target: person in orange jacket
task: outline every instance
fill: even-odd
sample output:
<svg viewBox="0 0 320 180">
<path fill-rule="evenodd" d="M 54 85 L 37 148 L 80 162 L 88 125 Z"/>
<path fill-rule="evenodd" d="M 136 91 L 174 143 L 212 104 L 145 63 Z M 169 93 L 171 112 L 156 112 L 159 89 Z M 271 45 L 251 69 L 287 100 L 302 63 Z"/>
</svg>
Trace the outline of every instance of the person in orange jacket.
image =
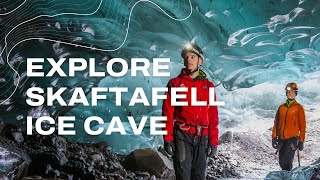
<svg viewBox="0 0 320 180">
<path fill-rule="evenodd" d="M 203 106 L 192 106 L 190 102 L 191 100 L 191 88 L 196 88 L 197 92 L 197 101 L 209 101 L 209 88 L 214 87 L 213 83 L 208 80 L 205 73 L 199 68 L 203 63 L 204 59 L 203 53 L 199 46 L 195 44 L 190 44 L 182 50 L 181 55 L 184 60 L 185 68 L 182 69 L 179 76 L 170 80 L 168 83 L 168 91 L 166 94 L 167 98 L 163 101 L 162 112 L 167 118 L 165 130 L 167 131 L 167 135 L 164 135 L 164 148 L 167 153 L 173 156 L 174 167 L 177 180 L 201 180 L 205 179 L 205 174 L 207 167 L 207 157 L 211 157 L 216 153 L 218 144 L 218 111 L 217 106 L 211 106 L 207 105 Z M 184 93 L 186 95 L 186 99 L 181 99 L 181 101 L 187 101 L 189 105 L 185 106 L 173 106 L 171 103 L 171 87 L 187 87 L 188 91 Z"/>
<path fill-rule="evenodd" d="M 272 135 L 272 144 L 273 148 L 278 149 L 279 153 L 279 163 L 282 170 L 286 170 L 291 171 L 295 152 L 297 149 L 302 151 L 304 147 L 305 136 L 306 132 L 306 121 L 304 109 L 297 101 L 295 98 L 298 93 L 298 89 L 297 84 L 292 82 L 293 83 L 288 83 L 285 89 L 286 93 L 287 99 L 285 103 L 279 106 L 275 117 Z"/>
</svg>

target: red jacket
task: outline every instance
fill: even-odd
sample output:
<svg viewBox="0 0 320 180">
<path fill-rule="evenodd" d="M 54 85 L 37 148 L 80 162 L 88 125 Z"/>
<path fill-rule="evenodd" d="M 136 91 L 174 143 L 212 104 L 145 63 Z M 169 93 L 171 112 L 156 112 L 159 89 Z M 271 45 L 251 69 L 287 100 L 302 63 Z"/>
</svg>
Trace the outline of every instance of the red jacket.
<svg viewBox="0 0 320 180">
<path fill-rule="evenodd" d="M 197 101 L 207 101 L 207 104 L 209 104 L 209 88 L 215 85 L 207 79 L 205 73 L 200 70 L 200 74 L 197 78 L 193 79 L 188 75 L 185 69 L 182 69 L 181 73 L 178 77 L 171 79 L 168 83 L 168 91 L 166 94 L 166 98 L 163 102 L 162 110 L 163 116 L 167 116 L 167 118 L 165 130 L 167 131 L 167 135 L 164 136 L 164 141 L 173 141 L 173 132 L 174 120 L 179 122 L 188 124 L 197 125 L 208 126 L 208 131 L 204 131 L 204 135 L 208 135 L 210 139 L 210 143 L 216 146 L 218 145 L 218 121 L 219 123 L 218 114 L 218 110 L 217 106 L 208 106 L 210 105 L 202 106 L 191 106 L 191 88 L 196 86 L 197 90 Z M 171 87 L 188 87 L 188 92 L 182 92 L 186 94 L 186 99 L 179 99 L 179 101 L 188 101 L 188 106 L 171 106 Z M 194 132 L 188 130 L 188 133 L 194 135 L 196 134 L 195 129 Z"/>
</svg>

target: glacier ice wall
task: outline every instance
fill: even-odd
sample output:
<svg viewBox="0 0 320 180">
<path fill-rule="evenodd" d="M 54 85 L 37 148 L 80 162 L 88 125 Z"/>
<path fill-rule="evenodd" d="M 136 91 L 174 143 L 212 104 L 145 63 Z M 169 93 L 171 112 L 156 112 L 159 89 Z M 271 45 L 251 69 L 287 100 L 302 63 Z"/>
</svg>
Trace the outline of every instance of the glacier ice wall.
<svg viewBox="0 0 320 180">
<path fill-rule="evenodd" d="M 201 0 L 196 1 L 180 0 L 175 1 L 165 0 L 140 1 L 132 0 L 111 0 L 107 1 L 95 0 L 70 0 L 66 2 L 61 0 L 29 1 L 17 0 L 19 1 L 7 0 L 0 2 L 0 17 L 0 47 L 1 51 L 0 66 L 0 119 L 8 123 L 25 124 L 26 116 L 31 115 L 35 117 L 46 115 L 55 117 L 59 115 L 76 115 L 79 129 L 84 118 L 94 115 L 109 119 L 116 114 L 124 118 L 130 113 L 138 119 L 145 115 L 160 114 L 160 106 L 146 108 L 121 106 L 115 108 L 113 100 L 108 100 L 97 107 L 61 107 L 58 103 L 50 107 L 29 107 L 25 102 L 26 98 L 26 91 L 29 87 L 38 86 L 43 88 L 52 87 L 56 90 L 61 87 L 68 87 L 68 92 L 64 94 L 64 99 L 69 99 L 74 88 L 81 87 L 85 90 L 87 97 L 91 96 L 90 91 L 92 87 L 108 87 L 117 86 L 142 87 L 146 89 L 157 86 L 164 87 L 168 78 L 149 79 L 143 78 L 135 79 L 129 76 L 121 78 L 112 78 L 108 76 L 104 78 L 89 77 L 87 72 L 77 73 L 75 77 L 66 78 L 57 76 L 41 78 L 26 77 L 26 57 L 50 57 L 57 58 L 81 57 L 87 59 L 94 57 L 96 61 L 96 67 L 97 71 L 103 71 L 106 64 L 113 57 L 123 58 L 129 62 L 131 57 L 145 57 L 151 61 L 155 57 L 171 57 L 170 71 L 172 77 L 176 76 L 183 65 L 179 54 L 181 49 L 187 42 L 195 41 L 203 48 L 205 56 L 205 64 L 203 68 L 216 85 L 226 90 L 225 94 L 232 91 L 278 80 L 300 82 L 305 74 L 319 71 L 319 51 L 320 47 L 319 34 L 320 2 L 313 0 L 270 0 L 266 1 L 248 0 Z M 71 139 L 87 142 L 94 142 L 108 139 L 111 145 L 119 151 L 131 150 L 139 147 L 139 143 L 134 145 L 123 143 L 125 147 L 118 146 L 117 137 L 98 137 L 94 138 L 80 133 Z M 131 136 L 144 146 L 157 147 L 162 138 L 156 137 L 150 137 L 145 131 L 143 136 Z M 48 63 L 44 65 L 44 71 L 48 72 L 51 67 Z M 68 72 L 68 67 L 66 63 L 62 68 Z M 219 97 L 224 100 L 224 94 Z M 127 83 L 133 81 L 138 83 Z"/>
</svg>

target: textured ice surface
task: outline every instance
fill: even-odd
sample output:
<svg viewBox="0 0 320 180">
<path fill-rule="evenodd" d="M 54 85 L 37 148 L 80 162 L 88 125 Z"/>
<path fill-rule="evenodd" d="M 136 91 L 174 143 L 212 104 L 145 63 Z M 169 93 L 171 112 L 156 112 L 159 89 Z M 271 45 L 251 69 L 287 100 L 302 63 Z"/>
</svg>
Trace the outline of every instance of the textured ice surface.
<svg viewBox="0 0 320 180">
<path fill-rule="evenodd" d="M 265 180 L 287 180 L 295 180 L 306 179 L 310 179 L 316 171 L 317 176 L 312 177 L 315 179 L 318 179 L 319 177 L 320 162 L 319 160 L 308 166 L 303 166 L 294 168 L 292 171 L 278 171 L 269 173 L 266 177 Z"/>
<path fill-rule="evenodd" d="M 164 87 L 169 78 L 155 78 L 133 77 L 113 78 L 108 76 L 104 78 L 88 77 L 88 72 L 77 73 L 75 77 L 62 78 L 56 75 L 52 77 L 36 78 L 26 77 L 26 57 L 52 57 L 56 59 L 63 57 L 81 57 L 87 59 L 94 57 L 96 61 L 96 69 L 100 71 L 105 70 L 105 64 L 112 57 L 124 58 L 128 61 L 133 57 L 144 57 L 150 60 L 154 57 L 171 57 L 171 77 L 176 76 L 183 65 L 180 56 L 181 49 L 188 41 L 195 41 L 203 48 L 205 56 L 205 63 L 203 68 L 219 88 L 221 93 L 218 98 L 236 105 L 229 97 L 231 92 L 239 89 L 250 88 L 268 82 L 278 82 L 282 85 L 289 81 L 303 82 L 305 74 L 319 71 L 319 51 L 320 47 L 319 32 L 320 5 L 318 1 L 308 0 L 270 0 L 266 1 L 246 0 L 207 0 L 191 1 L 192 7 L 192 15 L 188 17 L 191 12 L 189 0 L 159 0 L 139 2 L 132 0 L 112 0 L 108 1 L 92 0 L 74 0 L 18 1 L 8 0 L 0 2 L 1 7 L 0 12 L 1 53 L 0 64 L 0 101 L 10 98 L 0 106 L 0 119 L 6 122 L 18 124 L 24 124 L 28 114 L 37 117 L 44 115 L 73 115 L 77 117 L 77 126 L 81 126 L 82 121 L 89 116 L 95 115 L 107 119 L 115 115 L 126 116 L 130 113 L 138 119 L 143 115 L 160 114 L 160 106 L 144 108 L 140 106 L 130 107 L 125 106 L 115 107 L 111 99 L 94 108 L 79 106 L 71 108 L 55 104 L 51 107 L 42 106 L 33 108 L 26 105 L 26 90 L 32 86 L 47 87 L 68 87 L 69 92 L 64 94 L 64 99 L 68 100 L 74 87 L 82 87 L 89 98 L 91 86 L 108 87 L 116 86 L 143 87 L 146 91 L 152 87 Z M 273 111 L 277 103 L 266 105 L 261 102 L 262 107 L 258 105 L 245 111 L 243 116 L 238 116 L 234 107 L 229 104 L 228 108 L 221 109 L 220 117 L 224 128 L 229 128 L 231 124 L 245 121 L 250 112 L 263 113 L 269 118 L 273 114 L 264 110 Z M 138 147 L 141 141 L 147 142 L 148 146 L 156 147 L 162 138 L 146 136 L 134 136 L 136 141 L 122 140 L 126 143 L 118 143 L 118 137 L 109 137 L 109 143 L 116 149 L 130 151 Z M 103 141 L 105 137 L 94 138 L 80 133 L 72 139 L 84 141 Z M 46 73 L 51 67 L 48 63 L 44 67 Z M 272 91 L 265 98 L 273 98 Z M 7 56 L 9 64 L 18 72 L 13 71 L 7 63 Z M 67 70 L 67 65 L 62 67 Z M 225 122 L 225 117 L 230 119 Z"/>
</svg>

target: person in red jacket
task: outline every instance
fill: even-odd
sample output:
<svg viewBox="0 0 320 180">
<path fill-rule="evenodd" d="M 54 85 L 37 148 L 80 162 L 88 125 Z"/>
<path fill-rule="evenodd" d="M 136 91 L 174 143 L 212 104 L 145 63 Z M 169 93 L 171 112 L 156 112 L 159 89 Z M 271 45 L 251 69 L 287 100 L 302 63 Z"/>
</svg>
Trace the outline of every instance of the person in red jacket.
<svg viewBox="0 0 320 180">
<path fill-rule="evenodd" d="M 182 50 L 181 55 L 184 60 L 185 68 L 182 69 L 179 76 L 170 80 L 167 85 L 168 91 L 162 107 L 163 115 L 167 117 L 166 125 L 165 129 L 167 133 L 164 137 L 164 148 L 167 153 L 173 156 L 173 161 L 176 175 L 176 179 L 180 180 L 201 180 L 205 179 L 207 164 L 207 157 L 211 157 L 216 153 L 218 144 L 218 111 L 217 106 L 211 106 L 207 105 L 203 106 L 197 106 L 191 105 L 191 88 L 196 88 L 197 92 L 197 96 L 196 97 L 198 101 L 205 101 L 209 102 L 209 88 L 214 87 L 214 84 L 208 80 L 205 73 L 200 68 L 204 61 L 203 51 L 195 44 L 190 44 Z M 171 87 L 184 87 L 188 88 L 188 92 L 179 93 L 186 95 L 186 99 L 179 99 L 179 101 L 184 101 L 189 103 L 185 106 L 173 106 L 171 103 Z"/>
</svg>

